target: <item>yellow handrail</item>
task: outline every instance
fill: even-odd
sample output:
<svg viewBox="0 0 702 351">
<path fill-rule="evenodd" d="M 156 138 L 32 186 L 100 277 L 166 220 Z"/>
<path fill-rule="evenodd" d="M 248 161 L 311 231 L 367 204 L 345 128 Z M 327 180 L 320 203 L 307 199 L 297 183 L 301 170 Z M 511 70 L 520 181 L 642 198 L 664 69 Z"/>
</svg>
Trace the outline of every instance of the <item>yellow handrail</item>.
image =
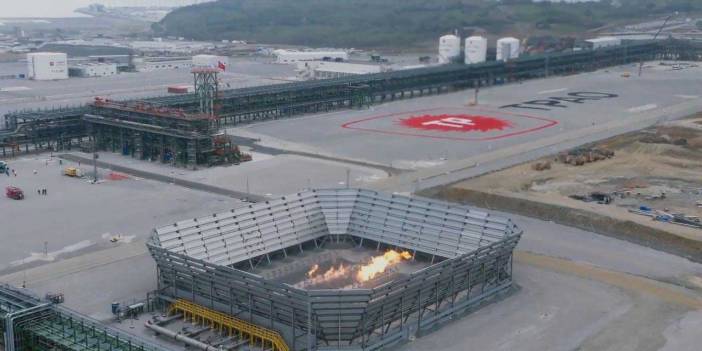
<svg viewBox="0 0 702 351">
<path fill-rule="evenodd" d="M 252 346 L 259 341 L 263 347 L 270 345 L 273 351 L 289 351 L 287 344 L 278 332 L 265 328 L 240 319 L 202 306 L 183 299 L 179 299 L 170 306 L 169 313 L 183 312 L 184 319 L 190 318 L 193 322 L 209 323 L 210 327 L 220 330 L 227 330 L 231 336 L 234 332 L 238 332 L 240 337 L 248 336 L 249 341 Z"/>
</svg>

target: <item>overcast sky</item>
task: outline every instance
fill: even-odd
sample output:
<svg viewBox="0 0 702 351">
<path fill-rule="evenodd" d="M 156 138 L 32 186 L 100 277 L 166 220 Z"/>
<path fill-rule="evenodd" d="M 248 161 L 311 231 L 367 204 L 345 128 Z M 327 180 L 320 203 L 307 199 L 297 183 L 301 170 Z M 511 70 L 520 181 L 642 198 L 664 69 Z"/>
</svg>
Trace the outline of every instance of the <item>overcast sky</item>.
<svg viewBox="0 0 702 351">
<path fill-rule="evenodd" d="M 58 17 L 75 16 L 72 10 L 96 2 L 95 0 L 7 0 L 0 0 L 0 18 L 7 17 Z"/>
<path fill-rule="evenodd" d="M 58 17 L 77 16 L 73 11 L 74 9 L 86 6 L 92 3 L 103 3 L 111 6 L 118 5 L 133 5 L 137 4 L 160 5 L 180 5 L 197 2 L 197 0 L 0 0 L 0 18 L 15 17 Z"/>
</svg>

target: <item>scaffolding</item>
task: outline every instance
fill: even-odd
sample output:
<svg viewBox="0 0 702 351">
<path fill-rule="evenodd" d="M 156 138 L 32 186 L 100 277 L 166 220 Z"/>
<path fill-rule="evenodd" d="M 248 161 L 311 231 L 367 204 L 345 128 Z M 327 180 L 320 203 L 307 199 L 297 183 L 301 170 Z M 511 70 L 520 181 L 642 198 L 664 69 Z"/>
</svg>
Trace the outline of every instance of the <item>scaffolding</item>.
<svg viewBox="0 0 702 351">
<path fill-rule="evenodd" d="M 182 164 L 193 169 L 198 164 L 208 163 L 215 154 L 214 136 L 217 130 L 212 116 L 200 113 L 190 113 L 177 108 L 170 108 L 139 101 L 133 102 L 122 102 L 96 98 L 91 111 L 82 117 L 89 128 L 91 138 L 96 139 L 96 147 L 101 150 L 109 150 L 131 156 L 138 159 L 146 159 L 163 163 Z"/>
<path fill-rule="evenodd" d="M 231 316 L 182 299 L 178 299 L 169 307 L 169 314 L 182 313 L 184 320 L 189 320 L 194 323 L 200 323 L 220 332 L 226 332 L 230 336 L 236 336 L 242 340 L 248 339 L 249 345 L 272 351 L 290 351 L 284 340 L 279 333 Z"/>
</svg>

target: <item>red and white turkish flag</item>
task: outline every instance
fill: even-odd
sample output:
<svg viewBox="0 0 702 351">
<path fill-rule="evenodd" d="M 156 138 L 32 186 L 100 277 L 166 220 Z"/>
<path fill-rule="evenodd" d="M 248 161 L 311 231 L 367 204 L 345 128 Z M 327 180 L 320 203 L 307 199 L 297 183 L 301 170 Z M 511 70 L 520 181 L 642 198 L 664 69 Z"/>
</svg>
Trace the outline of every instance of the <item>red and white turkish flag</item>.
<svg viewBox="0 0 702 351">
<path fill-rule="evenodd" d="M 226 66 L 223 62 L 219 61 L 218 62 L 218 68 L 222 70 L 222 71 L 226 71 Z"/>
</svg>

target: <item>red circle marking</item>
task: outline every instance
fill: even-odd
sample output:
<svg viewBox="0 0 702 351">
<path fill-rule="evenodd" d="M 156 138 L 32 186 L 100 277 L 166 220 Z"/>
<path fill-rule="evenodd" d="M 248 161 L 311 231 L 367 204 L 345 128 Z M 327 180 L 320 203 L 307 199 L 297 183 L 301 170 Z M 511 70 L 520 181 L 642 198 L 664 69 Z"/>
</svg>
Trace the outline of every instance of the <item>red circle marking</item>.
<svg viewBox="0 0 702 351">
<path fill-rule="evenodd" d="M 502 130 L 513 127 L 512 123 L 508 121 L 492 117 L 463 114 L 450 114 L 428 115 L 415 116 L 400 120 L 400 124 L 404 126 L 416 129 L 447 132 L 447 131 L 466 132 L 470 132 L 474 131 L 485 132 L 496 130 Z"/>
</svg>

